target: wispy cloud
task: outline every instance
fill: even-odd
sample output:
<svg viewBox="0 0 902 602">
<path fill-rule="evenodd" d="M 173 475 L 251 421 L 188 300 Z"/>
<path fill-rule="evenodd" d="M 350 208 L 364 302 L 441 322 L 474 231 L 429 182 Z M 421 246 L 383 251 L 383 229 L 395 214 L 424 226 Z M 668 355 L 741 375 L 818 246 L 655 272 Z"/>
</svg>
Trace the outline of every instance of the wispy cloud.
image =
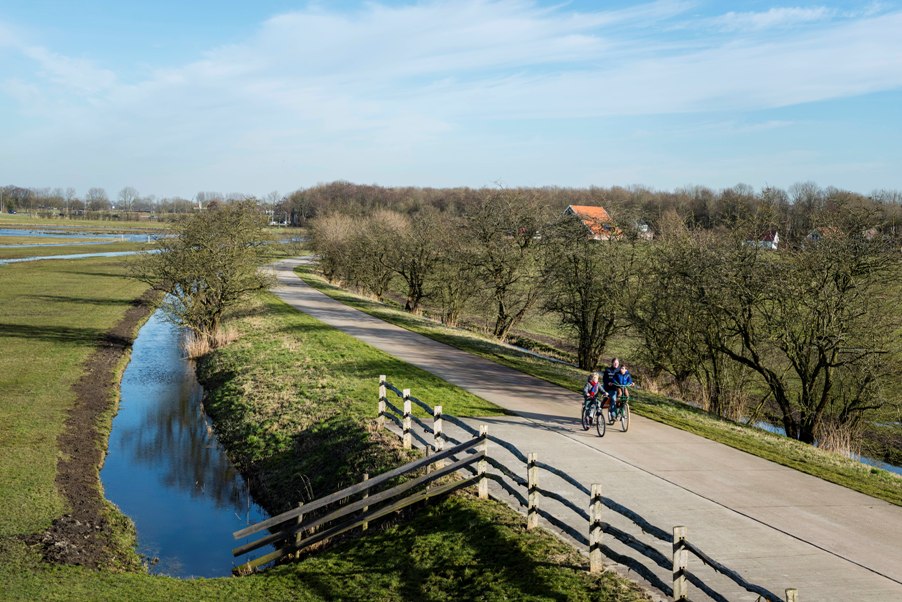
<svg viewBox="0 0 902 602">
<path fill-rule="evenodd" d="M 794 27 L 799 25 L 829 20 L 838 13 L 835 9 L 824 7 L 801 8 L 797 7 L 787 7 L 783 8 L 774 8 L 761 12 L 729 12 L 711 19 L 710 23 L 714 26 L 725 31 L 752 31 L 769 29 Z"/>
<path fill-rule="evenodd" d="M 624 11 L 573 14 L 559 7 L 550 9 L 531 2 L 471 2 L 436 2 L 396 7 L 369 4 L 354 13 L 329 12 L 321 7 L 279 15 L 265 22 L 254 37 L 238 44 L 210 49 L 203 58 L 182 67 L 156 72 L 148 79 L 133 85 L 120 84 L 113 72 L 84 60 L 62 56 L 37 45 L 22 48 L 23 53 L 38 64 L 47 94 L 56 94 L 55 86 L 99 97 L 112 104 L 173 102 L 188 111 L 205 107 L 249 105 L 350 127 L 394 121 L 393 116 L 414 112 L 440 123 L 464 115 L 536 117 L 597 116 L 779 106 L 902 86 L 902 37 L 902 17 L 896 14 L 832 23 L 785 38 L 694 39 L 684 44 L 668 40 L 666 55 L 650 51 L 655 44 L 619 33 L 625 27 L 654 28 L 654 22 L 671 23 L 687 9 L 686 3 L 652 3 Z M 716 20 L 723 26 L 746 31 L 826 20 L 833 10 L 825 8 L 786 8 L 757 13 L 727 13 Z"/>
</svg>

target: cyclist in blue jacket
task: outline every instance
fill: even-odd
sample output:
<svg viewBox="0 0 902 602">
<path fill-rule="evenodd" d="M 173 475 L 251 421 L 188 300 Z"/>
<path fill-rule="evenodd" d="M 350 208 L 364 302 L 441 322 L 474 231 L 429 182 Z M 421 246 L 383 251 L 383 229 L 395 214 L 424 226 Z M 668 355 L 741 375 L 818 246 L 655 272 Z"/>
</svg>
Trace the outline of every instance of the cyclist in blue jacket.
<svg viewBox="0 0 902 602">
<path fill-rule="evenodd" d="M 634 384 L 632 377 L 625 365 L 620 365 L 618 370 L 613 374 L 611 382 L 615 392 L 611 397 L 611 404 L 609 413 L 610 419 L 610 423 L 613 424 L 614 418 L 620 409 L 618 401 L 618 393 L 621 388 L 624 392 L 624 396 L 629 397 L 627 387 Z"/>
<path fill-rule="evenodd" d="M 612 358 L 611 365 L 605 368 L 602 378 L 602 385 L 605 391 L 610 398 L 610 401 L 612 408 L 616 400 L 619 391 L 614 383 L 614 378 L 618 371 L 620 366 L 619 358 Z"/>
</svg>

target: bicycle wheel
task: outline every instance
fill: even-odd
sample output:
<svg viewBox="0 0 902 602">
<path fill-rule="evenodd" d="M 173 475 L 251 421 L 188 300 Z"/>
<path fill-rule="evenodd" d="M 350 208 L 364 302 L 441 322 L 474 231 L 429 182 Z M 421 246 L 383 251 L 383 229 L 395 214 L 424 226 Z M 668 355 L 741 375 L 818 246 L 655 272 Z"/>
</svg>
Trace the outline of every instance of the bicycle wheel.
<svg viewBox="0 0 902 602">
<path fill-rule="evenodd" d="M 584 431 L 588 431 L 591 425 L 592 408 L 593 404 L 589 404 L 584 407 L 581 418 L 582 427 Z"/>
<path fill-rule="evenodd" d="M 603 437 L 606 431 L 606 422 L 603 411 L 599 408 L 595 416 L 595 424 L 598 436 Z"/>
<path fill-rule="evenodd" d="M 629 427 L 630 419 L 630 410 L 628 402 L 624 402 L 620 411 L 620 418 L 621 428 L 622 432 L 627 432 Z"/>
</svg>

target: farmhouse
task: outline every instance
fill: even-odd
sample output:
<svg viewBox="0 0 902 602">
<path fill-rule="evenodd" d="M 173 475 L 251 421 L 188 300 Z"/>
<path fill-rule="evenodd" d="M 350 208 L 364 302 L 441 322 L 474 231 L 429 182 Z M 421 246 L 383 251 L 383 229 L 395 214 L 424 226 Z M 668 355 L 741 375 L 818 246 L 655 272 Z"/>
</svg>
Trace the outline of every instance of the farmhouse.
<svg viewBox="0 0 902 602">
<path fill-rule="evenodd" d="M 765 249 L 776 250 L 778 249 L 779 241 L 779 233 L 775 230 L 768 230 L 760 235 L 756 240 L 747 240 L 746 243 L 751 246 L 757 246 Z"/>
<path fill-rule="evenodd" d="M 597 206 L 569 205 L 564 212 L 564 215 L 570 215 L 575 217 L 582 221 L 588 231 L 589 236 L 594 240 L 608 240 L 614 238 L 618 238 L 622 236 L 622 231 L 614 225 L 613 221 L 608 213 L 603 207 Z"/>
</svg>

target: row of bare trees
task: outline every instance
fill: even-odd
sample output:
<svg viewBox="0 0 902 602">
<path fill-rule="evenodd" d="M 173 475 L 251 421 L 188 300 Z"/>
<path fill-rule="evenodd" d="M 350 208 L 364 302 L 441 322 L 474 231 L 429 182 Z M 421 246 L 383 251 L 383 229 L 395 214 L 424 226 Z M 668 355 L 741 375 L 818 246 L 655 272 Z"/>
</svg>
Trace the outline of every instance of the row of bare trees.
<svg viewBox="0 0 902 602">
<path fill-rule="evenodd" d="M 758 191 L 742 184 L 719 190 L 701 186 L 686 187 L 670 191 L 658 191 L 643 186 L 572 188 L 551 187 L 510 189 L 509 192 L 534 198 L 536 202 L 558 213 L 568 205 L 602 205 L 623 223 L 644 222 L 657 232 L 675 214 L 681 222 L 703 229 L 728 230 L 754 223 L 761 230 L 778 230 L 782 241 L 800 245 L 815 228 L 833 228 L 848 232 L 874 228 L 884 236 L 902 240 L 902 190 L 876 190 L 866 195 L 831 187 L 822 188 L 811 182 L 801 182 L 787 188 L 766 187 Z M 469 215 L 497 191 L 490 189 L 453 188 L 449 189 L 417 188 L 389 188 L 345 182 L 333 182 L 295 191 L 283 197 L 275 204 L 292 225 L 305 226 L 309 220 L 335 211 L 353 215 L 369 215 L 380 209 L 388 209 L 411 216 L 429 207 L 458 216 Z"/>
<path fill-rule="evenodd" d="M 132 217 L 136 214 L 181 215 L 192 213 L 199 208 L 205 207 L 212 202 L 230 202 L 247 200 L 250 196 L 239 193 L 197 192 L 193 200 L 176 197 L 159 199 L 154 195 L 141 195 L 137 189 L 131 186 L 126 186 L 119 190 L 115 197 L 111 197 L 103 187 L 91 187 L 81 197 L 73 187 L 64 188 L 26 188 L 9 185 L 0 187 L 0 211 L 28 212 L 33 214 L 50 216 L 107 217 L 114 211 L 126 218 Z"/>
<path fill-rule="evenodd" d="M 690 229 L 675 212 L 659 222 L 659 237 L 651 243 L 631 235 L 631 223 L 623 223 L 624 237 L 607 241 L 591 241 L 581 221 L 551 211 L 540 196 L 499 189 L 459 214 L 426 207 L 410 215 L 382 209 L 366 214 L 331 213 L 315 219 L 312 240 L 326 277 L 382 298 L 397 281 L 405 293 L 405 309 L 416 313 L 425 305 L 452 326 L 465 315 L 478 316 L 503 340 L 530 312 L 550 312 L 571 332 L 578 365 L 586 370 L 597 366 L 612 335 L 625 331 L 638 340 L 642 363 L 648 375 L 669 375 L 688 396 L 697 392 L 709 410 L 733 419 L 748 412 L 747 399 L 755 396 L 784 427 L 787 435 L 806 442 L 824 441 L 825 428 L 854 429 L 878 409 L 901 405 L 891 392 L 902 351 L 892 335 L 900 329 L 899 252 L 889 239 L 836 230 L 822 239 L 776 252 L 745 243 L 756 224 L 738 224 L 731 230 Z"/>
</svg>

